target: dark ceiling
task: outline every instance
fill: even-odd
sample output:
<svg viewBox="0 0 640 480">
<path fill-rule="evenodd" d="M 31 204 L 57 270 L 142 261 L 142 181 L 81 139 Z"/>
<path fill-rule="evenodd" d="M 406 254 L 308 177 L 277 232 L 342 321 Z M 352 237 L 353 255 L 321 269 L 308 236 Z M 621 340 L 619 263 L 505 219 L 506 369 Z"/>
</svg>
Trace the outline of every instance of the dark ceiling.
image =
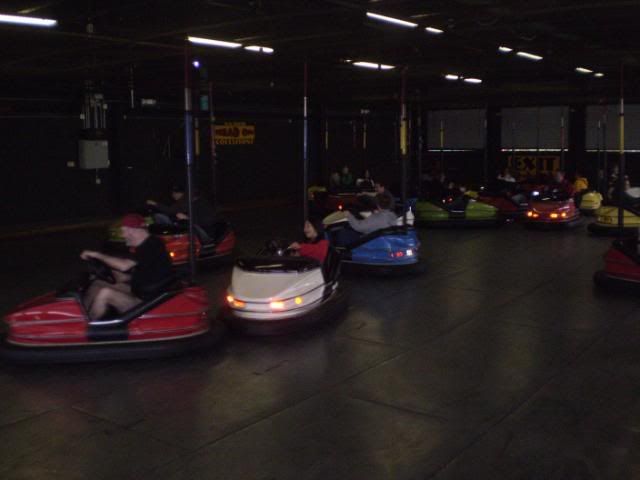
<svg viewBox="0 0 640 480">
<path fill-rule="evenodd" d="M 177 96 L 181 95 L 185 36 L 190 35 L 273 47 L 276 53 L 270 56 L 238 50 L 215 48 L 192 48 L 192 52 L 205 65 L 207 78 L 211 80 L 217 93 L 227 99 L 273 102 L 298 101 L 302 93 L 303 64 L 309 62 L 310 94 L 313 100 L 332 105 L 361 105 L 393 99 L 399 91 L 401 72 L 406 66 L 409 94 L 435 105 L 518 104 L 613 100 L 619 93 L 621 64 L 625 70 L 625 89 L 630 99 L 640 98 L 637 79 L 640 45 L 635 33 L 640 15 L 640 0 L 604 0 L 596 1 L 554 0 L 501 1 L 479 0 L 207 0 L 181 1 L 172 0 L 6 1 L 0 3 L 0 13 L 26 15 L 58 19 L 57 28 L 45 29 L 0 25 L 0 40 L 5 47 L 0 55 L 2 97 L 35 96 L 81 90 L 88 79 L 112 95 L 126 96 L 132 77 L 136 90 L 148 96 Z M 367 10 L 418 23 L 420 28 L 408 29 L 372 21 L 366 17 Z M 365 60 L 395 65 L 396 69 L 388 71 L 361 71 L 343 60 Z M 499 44 L 545 56 L 541 62 L 534 62 L 498 52 Z M 444 80 L 446 72 L 483 79 L 482 86 Z M 603 78 L 579 74 L 574 69 L 580 65 L 605 74 Z M 425 33 L 426 25 L 444 29 L 442 36 Z"/>
</svg>

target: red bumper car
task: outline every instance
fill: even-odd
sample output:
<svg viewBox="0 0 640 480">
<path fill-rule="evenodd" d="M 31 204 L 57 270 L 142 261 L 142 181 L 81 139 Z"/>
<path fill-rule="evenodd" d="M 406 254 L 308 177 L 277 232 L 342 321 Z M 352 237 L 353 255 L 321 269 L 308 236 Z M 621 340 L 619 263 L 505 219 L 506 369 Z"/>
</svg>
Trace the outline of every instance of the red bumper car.
<svg viewBox="0 0 640 480">
<path fill-rule="evenodd" d="M 236 236 L 230 225 L 226 222 L 218 222 L 211 229 L 203 230 L 196 226 L 195 245 L 195 256 L 198 263 L 205 266 L 221 264 L 231 260 L 236 242 Z M 173 266 L 181 267 L 189 263 L 189 244 L 188 223 L 184 221 L 175 221 L 171 223 L 154 223 L 149 219 L 149 232 L 162 240 L 170 256 Z M 120 223 L 111 226 L 109 233 L 109 238 L 104 247 L 105 251 L 111 254 L 125 254 L 129 252 L 120 233 Z"/>
<path fill-rule="evenodd" d="M 0 358 L 15 363 L 57 363 L 126 360 L 137 358 L 153 358 L 176 355 L 211 345 L 220 338 L 223 330 L 219 322 L 212 323 L 208 316 L 209 303 L 206 293 L 201 287 L 180 285 L 173 280 L 165 286 L 160 286 L 155 295 L 122 314 L 99 320 L 90 319 L 82 301 L 83 295 L 92 280 L 88 276 L 84 280 L 55 292 L 37 297 L 17 307 L 4 317 L 4 333 L 0 347 Z"/>
<path fill-rule="evenodd" d="M 236 241 L 236 235 L 227 222 L 220 222 L 209 232 L 196 232 L 195 245 L 195 255 L 198 263 L 207 265 L 223 263 L 231 259 Z M 154 224 L 149 227 L 149 232 L 162 239 L 169 254 L 173 265 L 177 266 L 186 265 L 189 260 L 189 244 L 188 227 L 184 225 L 168 225 Z"/>
<path fill-rule="evenodd" d="M 625 291 L 635 293 L 640 292 L 640 257 L 638 253 L 638 239 L 633 237 L 615 240 L 610 248 L 604 257 L 605 263 L 605 269 L 599 271 L 594 274 L 594 283 L 600 288 L 611 291 Z"/>
<path fill-rule="evenodd" d="M 553 193 L 551 194 L 537 195 L 533 192 L 530 203 L 530 207 L 526 213 L 526 219 L 527 226 L 543 228 L 569 228 L 579 226 L 582 222 L 582 217 L 572 198 L 565 195 Z"/>
</svg>

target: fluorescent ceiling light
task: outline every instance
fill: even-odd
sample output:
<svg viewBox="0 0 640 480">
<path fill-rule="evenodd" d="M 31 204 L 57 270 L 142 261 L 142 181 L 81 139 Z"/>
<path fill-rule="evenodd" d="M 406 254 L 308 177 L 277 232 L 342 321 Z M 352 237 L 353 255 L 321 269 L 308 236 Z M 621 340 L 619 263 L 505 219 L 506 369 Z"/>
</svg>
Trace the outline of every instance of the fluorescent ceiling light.
<svg viewBox="0 0 640 480">
<path fill-rule="evenodd" d="M 464 82 L 465 82 L 473 84 L 481 84 L 482 82 L 482 80 L 477 78 L 464 78 Z"/>
<path fill-rule="evenodd" d="M 370 12 L 367 12 L 366 14 L 368 18 L 393 24 L 405 27 L 414 28 L 418 26 L 416 23 L 414 23 L 382 15 Z"/>
<path fill-rule="evenodd" d="M 593 73 L 593 71 L 589 69 L 582 67 L 578 67 L 574 70 L 577 72 L 585 74 L 589 74 Z"/>
<path fill-rule="evenodd" d="M 377 69 L 379 68 L 379 64 L 375 63 L 367 62 L 354 62 L 353 65 L 364 68 Z"/>
<path fill-rule="evenodd" d="M 52 27 L 57 25 L 57 21 L 52 19 L 38 18 L 34 17 L 18 16 L 12 15 L 0 14 L 0 22 L 13 24 L 33 26 L 42 27 Z"/>
<path fill-rule="evenodd" d="M 189 36 L 187 38 L 189 42 L 200 45 L 209 46 L 221 47 L 228 48 L 238 48 L 242 46 L 240 43 L 238 43 L 216 40 Z"/>
<path fill-rule="evenodd" d="M 361 61 L 362 62 L 353 62 L 353 65 L 358 67 L 365 68 L 380 70 L 389 70 L 395 68 L 395 66 L 391 65 L 381 64 L 369 62 L 365 62 Z"/>
<path fill-rule="evenodd" d="M 247 50 L 255 52 L 270 54 L 274 53 L 274 49 L 269 47 L 265 47 L 253 45 L 249 46 L 245 46 L 244 49 Z"/>
<path fill-rule="evenodd" d="M 499 46 L 498 50 L 503 53 L 509 53 L 513 51 L 513 49 L 509 47 L 503 46 Z"/>
<path fill-rule="evenodd" d="M 604 77 L 604 74 L 600 72 L 596 72 L 598 73 L 594 73 L 594 77 L 600 78 Z"/>
<path fill-rule="evenodd" d="M 445 79 L 453 81 L 456 81 L 460 79 L 460 77 L 459 75 L 451 74 L 446 74 L 445 77 Z"/>
<path fill-rule="evenodd" d="M 432 27 L 426 27 L 425 30 L 426 31 L 429 33 L 437 35 L 444 33 L 444 31 L 440 29 Z"/>
<path fill-rule="evenodd" d="M 539 61 L 543 59 L 543 57 L 541 56 L 522 51 L 519 51 L 515 54 L 520 57 L 535 61 Z"/>
</svg>

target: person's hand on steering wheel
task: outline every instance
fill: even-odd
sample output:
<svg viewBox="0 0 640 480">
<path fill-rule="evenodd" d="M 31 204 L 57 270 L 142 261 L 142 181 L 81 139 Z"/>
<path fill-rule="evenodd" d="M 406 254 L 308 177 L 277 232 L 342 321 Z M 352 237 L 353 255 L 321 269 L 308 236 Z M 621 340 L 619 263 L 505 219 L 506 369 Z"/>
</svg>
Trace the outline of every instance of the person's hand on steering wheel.
<svg viewBox="0 0 640 480">
<path fill-rule="evenodd" d="M 116 284 L 116 279 L 113 270 L 104 262 L 98 258 L 91 256 L 85 255 L 85 253 L 97 253 L 95 252 L 90 252 L 86 251 L 81 253 L 81 258 L 87 262 L 88 266 L 89 273 L 99 279 L 111 284 Z"/>
<path fill-rule="evenodd" d="M 287 248 L 287 250 L 291 250 L 296 251 L 300 249 L 300 243 L 298 242 L 292 242 Z"/>
</svg>

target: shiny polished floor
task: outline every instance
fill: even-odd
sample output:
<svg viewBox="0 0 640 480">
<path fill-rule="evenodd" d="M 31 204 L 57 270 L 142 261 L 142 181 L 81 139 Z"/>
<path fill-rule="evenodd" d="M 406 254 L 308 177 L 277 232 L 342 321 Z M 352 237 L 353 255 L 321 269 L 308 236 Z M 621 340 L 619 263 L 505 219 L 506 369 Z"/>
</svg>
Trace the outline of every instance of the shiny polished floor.
<svg viewBox="0 0 640 480">
<path fill-rule="evenodd" d="M 217 350 L 173 360 L 63 366 L 19 367 L 0 364 L 0 477 L 4 479 L 440 479 L 625 479 L 640 475 L 640 371 L 639 298 L 606 295 L 594 290 L 591 278 L 611 240 L 590 238 L 584 228 L 562 232 L 536 232 L 513 225 L 493 230 L 421 231 L 426 273 L 417 277 L 387 279 L 362 277 L 345 279 L 351 292 L 349 310 L 340 323 L 319 330 L 285 338 L 259 339 L 231 336 Z M 5 268 L 1 273 L 0 310 L 59 284 L 82 267 L 75 258 L 82 247 L 99 245 L 102 232 L 86 231 L 2 243 Z M 290 237 L 295 230 L 282 212 L 268 216 L 247 212 L 234 217 L 245 253 L 254 250 L 268 237 Z M 216 303 L 221 300 L 230 275 L 227 269 L 200 274 Z"/>
</svg>

